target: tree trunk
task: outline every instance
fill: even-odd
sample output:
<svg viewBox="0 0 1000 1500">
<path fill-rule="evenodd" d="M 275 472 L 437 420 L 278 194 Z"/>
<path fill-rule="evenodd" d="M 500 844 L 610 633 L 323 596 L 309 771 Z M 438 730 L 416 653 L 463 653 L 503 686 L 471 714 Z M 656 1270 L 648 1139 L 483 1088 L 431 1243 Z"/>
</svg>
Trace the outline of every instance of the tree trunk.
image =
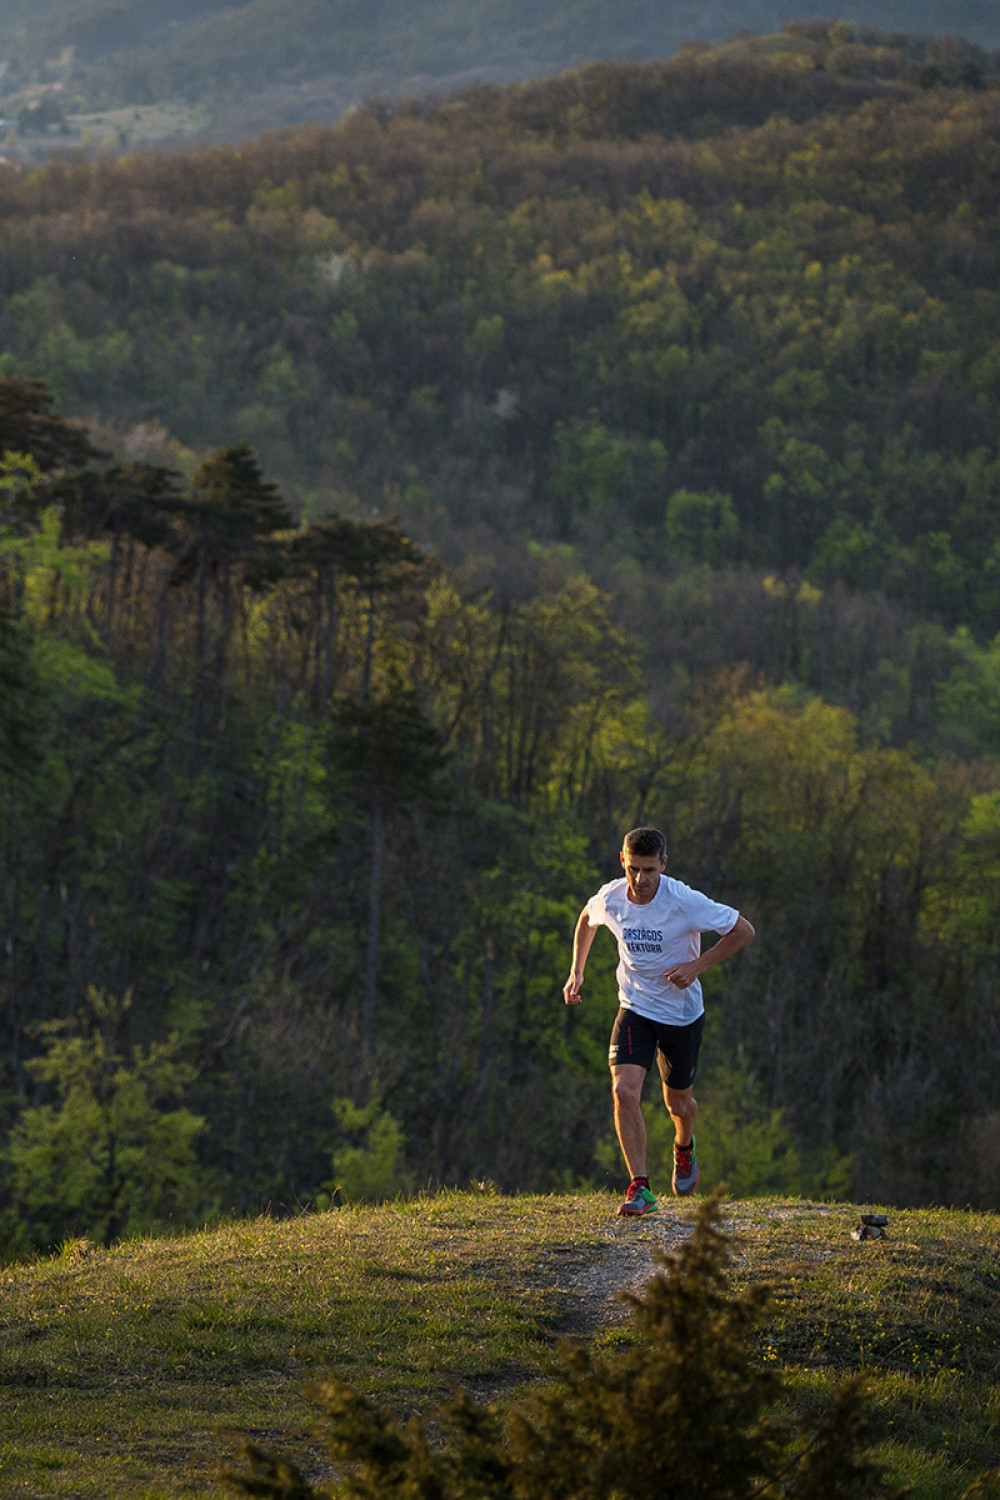
<svg viewBox="0 0 1000 1500">
<path fill-rule="evenodd" d="M 111 653 L 113 651 L 114 621 L 120 551 L 120 527 L 116 525 L 112 539 L 109 561 L 105 623 L 103 632 L 105 648 Z"/>
<path fill-rule="evenodd" d="M 365 700 L 369 696 L 373 669 L 376 614 L 376 598 L 374 590 L 370 590 L 368 597 L 368 607 L 367 630 L 361 690 L 361 695 Z"/>
<path fill-rule="evenodd" d="M 383 823 L 383 794 L 381 786 L 375 788 L 371 828 L 369 908 L 368 938 L 362 1013 L 362 1040 L 365 1062 L 370 1071 L 374 1061 L 376 992 L 378 973 L 384 828 Z"/>
<path fill-rule="evenodd" d="M 328 703 L 334 689 L 334 663 L 336 616 L 337 605 L 335 572 L 331 567 L 327 573 L 325 582 L 326 602 L 326 615 L 323 650 L 324 662 L 321 703 Z"/>
<path fill-rule="evenodd" d="M 200 691 L 203 689 L 206 647 L 206 608 L 208 529 L 206 520 L 203 516 L 201 524 L 201 537 L 199 553 L 196 648 Z"/>
<path fill-rule="evenodd" d="M 169 576 L 165 576 L 161 589 L 157 619 L 155 647 L 150 686 L 155 696 L 158 692 L 165 670 L 168 627 L 170 589 Z"/>
<path fill-rule="evenodd" d="M 494 1032 L 495 995 L 494 943 L 491 936 L 485 935 L 483 939 L 483 986 L 481 1008 L 481 1031 L 475 1081 L 471 1093 L 477 1119 L 474 1164 L 474 1175 L 489 1176 L 485 1165 L 488 1143 L 488 1135 L 492 1122 L 489 1100 L 495 1043 Z"/>
</svg>

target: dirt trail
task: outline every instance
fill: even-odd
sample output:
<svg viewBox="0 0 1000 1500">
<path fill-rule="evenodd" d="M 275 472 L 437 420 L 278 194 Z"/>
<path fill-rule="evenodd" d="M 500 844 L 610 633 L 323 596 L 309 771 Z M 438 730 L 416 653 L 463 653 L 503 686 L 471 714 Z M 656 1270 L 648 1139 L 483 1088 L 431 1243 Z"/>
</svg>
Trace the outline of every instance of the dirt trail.
<svg viewBox="0 0 1000 1500">
<path fill-rule="evenodd" d="M 567 1279 L 571 1293 L 566 1330 L 571 1336 L 589 1336 L 599 1330 L 627 1320 L 630 1309 L 621 1299 L 621 1293 L 639 1293 L 659 1268 L 658 1254 L 669 1253 L 691 1235 L 694 1218 L 659 1215 L 641 1222 L 613 1218 L 599 1233 L 603 1244 L 600 1256 Z"/>
<path fill-rule="evenodd" d="M 658 1254 L 669 1254 L 689 1237 L 694 1227 L 694 1215 L 687 1204 L 679 1214 L 676 1205 L 669 1204 L 654 1216 L 640 1221 L 612 1218 L 599 1232 L 603 1247 L 599 1256 L 568 1275 L 563 1285 L 570 1293 L 566 1330 L 572 1336 L 589 1336 L 602 1329 L 628 1320 L 629 1308 L 621 1299 L 622 1292 L 638 1294 L 660 1268 Z M 730 1203 L 719 1227 L 736 1238 L 734 1265 L 745 1263 L 747 1257 L 738 1240 L 750 1230 L 763 1212 L 769 1218 L 813 1219 L 839 1211 L 828 1205 L 800 1205 L 764 1207 L 756 1205 L 752 1214 L 737 1203 Z"/>
</svg>

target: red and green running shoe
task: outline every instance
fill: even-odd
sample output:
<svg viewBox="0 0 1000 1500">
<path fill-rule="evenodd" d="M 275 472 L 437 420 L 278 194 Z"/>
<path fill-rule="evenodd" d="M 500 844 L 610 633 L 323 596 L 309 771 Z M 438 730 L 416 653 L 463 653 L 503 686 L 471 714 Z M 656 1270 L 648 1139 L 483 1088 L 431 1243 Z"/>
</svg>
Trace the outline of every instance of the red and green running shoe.
<svg viewBox="0 0 1000 1500">
<path fill-rule="evenodd" d="M 674 1165 L 672 1181 L 674 1195 L 685 1196 L 694 1192 L 698 1184 L 700 1174 L 697 1161 L 695 1140 L 693 1136 L 691 1141 L 686 1147 L 674 1146 Z"/>
<path fill-rule="evenodd" d="M 648 1186 L 643 1186 L 634 1181 L 629 1186 L 625 1201 L 618 1207 L 617 1216 L 634 1217 L 655 1213 L 657 1209 L 655 1197 Z"/>
</svg>

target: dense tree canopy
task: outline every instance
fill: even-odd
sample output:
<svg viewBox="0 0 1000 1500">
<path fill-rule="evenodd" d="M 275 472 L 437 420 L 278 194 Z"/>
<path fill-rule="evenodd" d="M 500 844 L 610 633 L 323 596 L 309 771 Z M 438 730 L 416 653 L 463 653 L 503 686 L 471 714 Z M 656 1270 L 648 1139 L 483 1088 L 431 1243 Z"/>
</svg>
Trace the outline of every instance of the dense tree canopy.
<svg viewBox="0 0 1000 1500">
<path fill-rule="evenodd" d="M 46 379 L 63 409 L 141 427 L 158 420 L 187 448 L 250 442 L 306 514 L 353 504 L 362 514 L 396 509 L 424 540 L 482 525 L 597 549 L 609 543 L 669 570 L 687 562 L 801 569 L 815 586 L 884 591 L 916 612 L 991 637 L 1000 627 L 993 577 L 997 547 L 997 98 L 987 58 L 957 44 L 851 40 L 850 28 L 810 25 L 764 40 L 686 53 L 668 64 L 595 66 L 547 83 L 473 92 L 448 103 L 356 112 L 338 128 L 266 138 L 244 149 L 0 173 L 2 371 Z"/>
</svg>

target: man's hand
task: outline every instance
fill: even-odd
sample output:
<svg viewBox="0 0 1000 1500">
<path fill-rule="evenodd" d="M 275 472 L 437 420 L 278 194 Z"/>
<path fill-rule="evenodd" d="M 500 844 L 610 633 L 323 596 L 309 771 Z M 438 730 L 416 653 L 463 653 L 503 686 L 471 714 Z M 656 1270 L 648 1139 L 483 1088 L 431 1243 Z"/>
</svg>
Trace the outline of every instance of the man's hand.
<svg viewBox="0 0 1000 1500">
<path fill-rule="evenodd" d="M 696 959 L 674 965 L 664 973 L 665 979 L 679 989 L 685 989 L 709 969 L 744 948 L 755 937 L 755 930 L 748 920 L 740 915 L 730 932 L 719 939 L 715 945 Z"/>
<path fill-rule="evenodd" d="M 683 990 L 696 980 L 702 971 L 701 965 L 694 961 L 689 961 L 675 965 L 664 974 L 665 979 L 677 988 Z"/>
<path fill-rule="evenodd" d="M 571 972 L 569 977 L 563 988 L 564 1000 L 566 1005 L 575 1005 L 581 1003 L 582 999 L 580 988 L 583 982 L 583 974 L 578 972 Z"/>
<path fill-rule="evenodd" d="M 597 929 L 590 924 L 585 906 L 579 916 L 574 935 L 570 975 L 563 988 L 564 1000 L 567 1005 L 575 1005 L 581 1003 L 580 988 L 583 982 L 585 965 Z"/>
</svg>

